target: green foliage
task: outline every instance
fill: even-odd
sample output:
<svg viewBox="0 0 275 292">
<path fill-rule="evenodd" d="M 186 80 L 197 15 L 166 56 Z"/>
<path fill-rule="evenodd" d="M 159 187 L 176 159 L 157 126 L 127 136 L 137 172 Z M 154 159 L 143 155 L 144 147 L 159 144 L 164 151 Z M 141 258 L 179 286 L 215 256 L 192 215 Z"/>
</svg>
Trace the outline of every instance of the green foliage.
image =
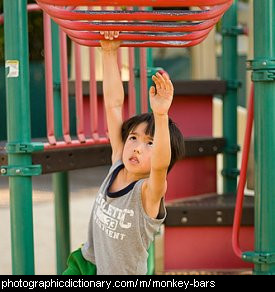
<svg viewBox="0 0 275 292">
<path fill-rule="evenodd" d="M 29 41 L 29 54 L 30 60 L 39 60 L 43 59 L 43 21 L 42 12 L 30 12 L 28 15 L 28 19 Z M 4 63 L 4 28 L 2 24 L 0 27 L 0 63 Z M 4 13 L 3 12 L 3 0 L 0 0 L 0 14 Z M 35 0 L 28 0 L 29 5 L 30 3 L 36 3 Z"/>
</svg>

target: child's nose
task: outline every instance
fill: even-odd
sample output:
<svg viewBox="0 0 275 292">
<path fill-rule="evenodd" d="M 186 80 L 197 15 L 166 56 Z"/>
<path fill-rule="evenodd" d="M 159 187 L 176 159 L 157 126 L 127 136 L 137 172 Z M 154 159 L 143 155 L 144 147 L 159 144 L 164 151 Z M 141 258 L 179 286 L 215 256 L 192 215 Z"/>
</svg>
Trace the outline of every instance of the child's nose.
<svg viewBox="0 0 275 292">
<path fill-rule="evenodd" d="M 139 148 L 135 148 L 134 151 L 134 153 L 136 153 L 140 154 L 141 152 Z"/>
<path fill-rule="evenodd" d="M 142 150 L 141 147 L 142 149 L 142 144 L 141 143 L 137 145 L 136 146 L 134 149 L 134 153 L 136 153 L 141 154 Z"/>
</svg>

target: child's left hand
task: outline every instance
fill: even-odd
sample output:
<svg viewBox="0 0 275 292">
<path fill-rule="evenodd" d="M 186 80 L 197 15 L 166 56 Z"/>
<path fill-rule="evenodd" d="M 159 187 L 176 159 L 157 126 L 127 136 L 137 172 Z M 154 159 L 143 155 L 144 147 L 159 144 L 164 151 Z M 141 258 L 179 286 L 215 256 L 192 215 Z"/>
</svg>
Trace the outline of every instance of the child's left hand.
<svg viewBox="0 0 275 292">
<path fill-rule="evenodd" d="M 160 74 L 158 71 L 155 76 L 153 74 L 152 78 L 156 86 L 156 88 L 152 85 L 149 91 L 150 101 L 150 103 L 151 107 L 154 114 L 158 114 L 160 115 L 167 114 L 172 102 L 174 91 L 173 85 L 167 73 Z"/>
<path fill-rule="evenodd" d="M 113 51 L 117 51 L 121 44 L 121 41 L 117 39 L 119 35 L 119 32 L 117 31 L 100 31 L 100 34 L 104 36 L 104 40 L 101 40 L 100 43 L 103 51 L 109 52 Z"/>
</svg>

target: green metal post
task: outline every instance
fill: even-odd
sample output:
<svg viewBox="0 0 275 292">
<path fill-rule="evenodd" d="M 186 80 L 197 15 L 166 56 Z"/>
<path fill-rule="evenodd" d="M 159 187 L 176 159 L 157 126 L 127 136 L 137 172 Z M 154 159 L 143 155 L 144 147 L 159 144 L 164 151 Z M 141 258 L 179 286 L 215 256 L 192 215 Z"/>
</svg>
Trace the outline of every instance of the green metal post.
<svg viewBox="0 0 275 292">
<path fill-rule="evenodd" d="M 65 270 L 66 266 L 67 259 L 70 252 L 70 235 L 69 212 L 69 187 L 68 172 L 62 172 L 53 174 L 53 187 L 55 198 L 55 214 L 56 236 L 56 256 L 57 274 L 61 274 Z M 52 41 L 53 63 L 53 73 L 54 93 L 55 137 L 62 137 L 62 129 L 61 106 L 61 87 L 60 70 L 60 54 L 59 31 L 57 24 L 52 21 L 51 23 L 52 27 Z"/>
<path fill-rule="evenodd" d="M 253 74 L 252 79 L 255 83 L 255 252 L 254 259 L 255 265 L 254 274 L 270 274 L 275 275 L 275 234 L 274 230 L 275 222 L 275 187 L 274 189 L 275 175 L 274 169 L 275 161 L 275 134 L 274 130 L 275 120 L 275 0 L 254 0 L 254 59 L 252 63 Z"/>
<path fill-rule="evenodd" d="M 153 75 L 158 71 L 156 70 L 150 70 L 153 69 L 154 62 L 153 61 L 153 49 L 151 48 L 147 48 L 146 52 L 147 56 L 147 88 L 148 92 L 153 83 L 152 79 L 152 75 Z M 152 111 L 150 106 L 150 102 L 148 100 L 148 112 L 150 112 Z M 152 7 L 148 7 L 147 6 L 146 11 L 153 11 L 153 9 Z M 154 253 L 154 248 L 152 248 L 153 249 L 153 255 Z M 150 249 L 148 250 L 151 250 L 151 247 Z"/>
<path fill-rule="evenodd" d="M 136 107 L 136 114 L 141 114 L 141 89 L 140 66 L 140 48 L 134 48 L 134 72 L 135 78 L 134 82 L 135 86 Z M 134 11 L 138 11 L 139 9 L 138 7 L 134 7 Z"/>
<path fill-rule="evenodd" d="M 27 19 L 27 0 L 4 0 L 5 30 L 5 43 L 6 87 L 7 109 L 7 131 L 8 143 L 19 144 L 30 143 L 31 139 L 30 118 L 29 72 L 28 40 Z M 14 152 L 8 154 L 9 168 L 15 170 L 13 174 L 9 177 L 10 195 L 11 231 L 12 253 L 12 270 L 13 274 L 28 275 L 34 274 L 34 255 L 32 201 L 32 176 L 21 176 L 32 163 L 32 158 L 31 153 L 18 153 Z"/>
<path fill-rule="evenodd" d="M 148 91 L 151 86 L 153 82 L 152 81 L 152 75 L 156 73 L 153 69 L 153 61 L 152 48 L 147 48 L 146 52 L 147 56 L 147 83 Z M 148 250 L 148 255 L 147 266 L 148 268 L 147 275 L 153 275 L 155 271 L 155 242 L 152 242 Z M 151 112 L 150 102 L 148 102 L 148 112 Z M 150 8 L 148 8 L 148 10 L 153 10 Z"/>
<path fill-rule="evenodd" d="M 141 94 L 140 71 L 140 49 L 138 48 L 134 48 L 134 62 L 135 82 L 135 87 L 136 105 L 136 114 L 140 114 L 141 112 Z"/>
<path fill-rule="evenodd" d="M 149 70 L 152 69 L 153 69 L 153 53 L 152 48 L 147 48 L 147 52 L 146 50 L 147 56 L 147 84 L 148 92 L 153 83 L 152 79 L 152 75 L 156 73 L 154 70 Z M 151 112 L 150 102 L 148 102 L 148 112 Z"/>
<path fill-rule="evenodd" d="M 61 172 L 53 174 L 53 189 L 55 197 L 55 213 L 56 235 L 56 258 L 57 274 L 62 274 L 66 268 L 66 264 L 68 256 L 70 252 L 70 235 L 69 212 L 69 195 L 68 172 Z"/>
<path fill-rule="evenodd" d="M 237 38 L 239 31 L 237 27 L 237 1 L 234 1 L 230 9 L 225 14 L 223 18 L 222 25 L 223 42 L 222 51 L 222 78 L 227 81 L 227 90 L 223 100 L 223 135 L 226 140 L 226 147 L 223 156 L 223 169 L 222 173 L 223 177 L 223 186 L 224 192 L 236 192 L 237 178 L 239 173 L 237 167 L 237 154 L 238 150 L 237 139 L 237 93 L 238 83 L 236 79 L 237 77 Z"/>
</svg>

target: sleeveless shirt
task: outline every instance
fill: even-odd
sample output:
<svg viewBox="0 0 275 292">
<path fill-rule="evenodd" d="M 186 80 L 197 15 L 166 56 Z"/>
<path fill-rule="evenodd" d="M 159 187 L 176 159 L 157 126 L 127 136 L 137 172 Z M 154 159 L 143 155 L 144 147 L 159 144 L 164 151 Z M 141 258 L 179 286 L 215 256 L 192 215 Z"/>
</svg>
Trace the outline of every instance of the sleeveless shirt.
<svg viewBox="0 0 275 292">
<path fill-rule="evenodd" d="M 141 188 L 144 178 L 132 183 L 125 188 L 117 192 L 111 193 L 108 190 L 118 173 L 124 166 L 121 159 L 112 165 L 107 176 L 103 182 L 100 188 L 95 201 L 90 218 L 88 230 L 88 239 L 81 249 L 83 257 L 97 266 L 97 275 L 138 275 L 147 273 L 147 259 L 148 255 L 147 251 L 154 237 L 154 234 L 157 233 L 166 216 L 166 210 L 162 199 L 159 212 L 157 219 L 148 217 L 143 208 L 141 194 Z"/>
</svg>

